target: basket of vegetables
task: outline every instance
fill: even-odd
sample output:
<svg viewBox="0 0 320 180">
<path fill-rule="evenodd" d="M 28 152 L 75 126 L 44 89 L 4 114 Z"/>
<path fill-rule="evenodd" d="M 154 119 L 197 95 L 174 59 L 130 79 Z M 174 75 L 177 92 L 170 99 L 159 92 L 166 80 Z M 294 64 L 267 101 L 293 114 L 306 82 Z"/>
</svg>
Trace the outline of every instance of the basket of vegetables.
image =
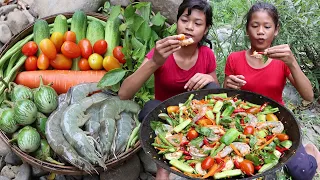
<svg viewBox="0 0 320 180">
<path fill-rule="evenodd" d="M 0 110 L 0 138 L 6 142 L 17 155 L 30 164 L 51 172 L 70 175 L 91 174 L 98 173 L 121 163 L 129 158 L 140 149 L 137 133 L 141 124 L 136 118 L 140 108 L 138 104 L 130 100 L 122 101 L 118 97 L 107 93 L 98 84 L 105 74 L 113 69 L 121 68 L 121 56 L 113 56 L 113 51 L 119 44 L 120 32 L 118 31 L 120 23 L 113 19 L 109 19 L 101 14 L 76 11 L 76 12 L 53 15 L 39 20 L 25 28 L 22 32 L 16 35 L 4 46 L 0 56 L 1 75 L 0 90 L 1 105 Z"/>
<path fill-rule="evenodd" d="M 140 133 L 142 146 L 147 155 L 155 161 L 160 166 L 171 172 L 187 178 L 202 179 L 256 179 L 275 172 L 294 156 L 297 149 L 301 143 L 301 133 L 299 125 L 292 113 L 285 107 L 270 99 L 261 95 L 247 91 L 228 89 L 212 89 L 187 92 L 175 96 L 164 101 L 146 116 L 142 124 Z"/>
</svg>

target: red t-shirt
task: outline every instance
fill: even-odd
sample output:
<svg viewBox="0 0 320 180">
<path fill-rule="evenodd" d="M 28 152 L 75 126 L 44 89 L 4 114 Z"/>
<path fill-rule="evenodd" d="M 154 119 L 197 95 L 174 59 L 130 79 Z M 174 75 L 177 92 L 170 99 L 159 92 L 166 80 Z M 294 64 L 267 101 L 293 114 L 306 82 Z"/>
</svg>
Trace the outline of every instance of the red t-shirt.
<svg viewBox="0 0 320 180">
<path fill-rule="evenodd" d="M 158 68 L 154 74 L 155 82 L 155 99 L 162 101 L 167 99 L 171 97 L 186 91 L 184 88 L 185 85 L 188 81 L 191 78 L 197 73 L 208 74 L 216 70 L 216 60 L 213 51 L 209 47 L 205 46 L 200 46 L 198 52 L 198 58 L 196 64 L 188 70 L 183 70 L 177 65 L 175 60 L 173 54 L 169 56 L 164 64 L 159 68 Z M 154 48 L 145 56 L 149 59 L 153 58 Z"/>
<path fill-rule="evenodd" d="M 247 63 L 246 56 L 246 51 L 245 50 L 241 51 L 232 53 L 228 56 L 225 68 L 225 73 L 227 76 L 232 75 L 243 75 L 245 78 L 246 84 L 240 88 L 243 90 L 246 90 L 261 94 L 270 98 L 284 105 L 282 98 L 282 93 L 286 82 L 286 78 L 290 75 L 290 71 L 286 64 L 282 61 L 278 60 L 272 60 L 270 64 L 265 67 L 260 69 L 256 69 L 252 67 Z"/>
</svg>

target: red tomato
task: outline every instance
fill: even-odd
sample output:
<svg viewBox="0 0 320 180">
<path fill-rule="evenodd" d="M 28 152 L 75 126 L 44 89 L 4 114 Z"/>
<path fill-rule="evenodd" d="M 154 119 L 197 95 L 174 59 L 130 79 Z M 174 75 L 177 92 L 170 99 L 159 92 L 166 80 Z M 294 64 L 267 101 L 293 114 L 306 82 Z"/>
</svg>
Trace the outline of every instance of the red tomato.
<svg viewBox="0 0 320 180">
<path fill-rule="evenodd" d="M 97 54 L 104 55 L 106 53 L 108 46 L 107 42 L 104 40 L 99 40 L 94 43 L 93 48 L 94 53 L 99 53 Z"/>
<path fill-rule="evenodd" d="M 118 60 L 112 56 L 106 56 L 103 60 L 103 66 L 105 70 L 109 71 L 113 69 L 120 68 L 121 68 L 121 66 Z"/>
<path fill-rule="evenodd" d="M 53 59 L 55 58 L 57 53 L 56 48 L 52 41 L 51 40 L 46 38 L 46 39 L 41 40 L 39 44 L 40 48 L 42 53 L 48 57 L 49 59 Z"/>
<path fill-rule="evenodd" d="M 279 140 L 282 141 L 289 140 L 289 136 L 286 134 L 278 134 L 276 135 Z"/>
<path fill-rule="evenodd" d="M 38 70 L 37 69 L 37 59 L 39 59 L 35 56 L 29 56 L 26 60 L 24 66 L 25 64 L 25 70 L 30 71 Z"/>
<path fill-rule="evenodd" d="M 38 52 L 38 48 L 37 44 L 33 41 L 31 41 L 27 42 L 27 43 L 23 45 L 22 49 L 22 53 L 27 56 L 31 56 L 35 54 L 36 54 L 37 50 Z"/>
<path fill-rule="evenodd" d="M 209 156 L 207 157 L 202 161 L 201 165 L 202 169 L 207 170 L 213 166 L 214 164 L 214 158 L 213 158 Z"/>
<path fill-rule="evenodd" d="M 62 54 L 57 54 L 56 58 L 51 60 L 50 59 L 50 64 L 54 69 L 61 70 L 67 70 L 71 69 L 72 65 L 72 59 L 66 57 Z"/>
<path fill-rule="evenodd" d="M 255 133 L 254 132 L 254 127 L 249 125 L 248 127 L 247 125 L 244 129 L 244 134 L 247 135 Z"/>
<path fill-rule="evenodd" d="M 63 41 L 69 41 L 76 42 L 76 36 L 75 32 L 71 31 L 66 31 L 63 37 Z"/>
<path fill-rule="evenodd" d="M 238 165 L 240 165 L 240 169 L 247 175 L 252 176 L 254 173 L 254 166 L 252 162 L 246 159 L 245 159 Z"/>
<path fill-rule="evenodd" d="M 38 69 L 43 70 L 44 70 L 48 69 L 49 65 L 49 58 L 43 54 L 41 53 L 38 58 L 37 61 L 37 65 Z"/>
<path fill-rule="evenodd" d="M 90 70 L 91 70 L 91 68 L 87 59 L 81 58 L 79 62 L 78 63 L 79 69 L 83 71 Z"/>
<path fill-rule="evenodd" d="M 191 141 L 192 140 L 198 137 L 199 134 L 198 133 L 195 129 L 190 129 L 187 134 L 187 139 Z"/>
<path fill-rule="evenodd" d="M 81 56 L 86 59 L 90 58 L 89 57 L 93 52 L 92 46 L 89 40 L 87 39 L 83 39 L 81 40 L 80 40 L 78 44 L 80 48 L 81 52 Z"/>
<path fill-rule="evenodd" d="M 51 42 L 52 41 L 56 48 L 57 52 L 60 52 L 61 51 L 61 47 L 64 41 L 63 38 L 63 34 L 59 32 L 53 32 L 50 38 Z"/>
<path fill-rule="evenodd" d="M 167 112 L 168 114 L 172 114 L 173 112 L 176 113 L 179 111 L 179 106 L 168 106 L 167 108 Z"/>
<path fill-rule="evenodd" d="M 61 49 L 62 54 L 67 57 L 70 58 L 76 58 L 80 56 L 81 56 L 81 52 L 80 48 L 76 43 L 69 41 L 65 41 L 62 46 Z"/>
<path fill-rule="evenodd" d="M 276 115 L 272 114 L 267 114 L 266 116 L 266 120 L 269 121 L 278 121 L 278 119 Z"/>
<path fill-rule="evenodd" d="M 113 51 L 113 55 L 119 62 L 123 64 L 126 63 L 125 57 L 123 53 L 122 52 L 122 46 L 118 46 L 114 48 Z"/>
<path fill-rule="evenodd" d="M 247 108 L 246 113 L 254 114 L 258 114 L 256 113 L 260 112 L 260 108 L 258 107 L 252 107 L 248 109 Z"/>
</svg>

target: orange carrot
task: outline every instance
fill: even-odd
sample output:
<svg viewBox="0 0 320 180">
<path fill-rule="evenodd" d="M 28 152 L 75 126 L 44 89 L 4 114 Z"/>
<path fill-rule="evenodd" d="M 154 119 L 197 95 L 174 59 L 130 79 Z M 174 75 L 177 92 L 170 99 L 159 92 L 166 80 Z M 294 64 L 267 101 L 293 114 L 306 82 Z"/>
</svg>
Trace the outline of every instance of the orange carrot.
<svg viewBox="0 0 320 180">
<path fill-rule="evenodd" d="M 24 85 L 31 88 L 35 88 L 39 87 L 40 81 L 40 74 L 42 77 L 44 85 L 45 84 L 53 83 L 52 87 L 53 87 L 58 94 L 65 93 L 67 92 L 69 88 L 76 85 L 81 83 L 94 82 L 99 82 L 106 72 L 106 71 L 103 70 L 99 71 L 81 71 L 61 70 L 40 70 L 36 71 L 24 71 L 17 74 L 15 81 L 15 83 L 19 84 Z"/>
<path fill-rule="evenodd" d="M 275 139 L 276 135 L 272 135 L 274 136 L 266 142 L 266 143 L 259 147 L 259 150 L 263 149 L 265 146 L 269 144 Z"/>
<path fill-rule="evenodd" d="M 194 174 L 186 172 L 184 172 L 184 174 L 190 177 L 194 178 L 198 178 L 202 176 L 201 174 Z"/>
<path fill-rule="evenodd" d="M 235 146 L 231 143 L 230 146 L 235 152 L 238 156 L 242 157 L 241 153 L 237 150 Z"/>
<path fill-rule="evenodd" d="M 212 176 L 216 173 L 216 172 L 218 168 L 218 166 L 219 165 L 215 164 L 208 170 L 210 171 L 201 178 L 205 179 L 209 177 Z"/>
</svg>

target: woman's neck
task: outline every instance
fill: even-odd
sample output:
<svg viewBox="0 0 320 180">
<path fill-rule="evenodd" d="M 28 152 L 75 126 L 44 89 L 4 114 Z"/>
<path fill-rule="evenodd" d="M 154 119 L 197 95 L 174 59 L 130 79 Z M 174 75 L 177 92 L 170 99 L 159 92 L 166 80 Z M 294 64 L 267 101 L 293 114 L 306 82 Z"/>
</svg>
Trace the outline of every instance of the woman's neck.
<svg viewBox="0 0 320 180">
<path fill-rule="evenodd" d="M 193 60 L 194 55 L 198 54 L 197 53 L 198 46 L 196 45 L 191 45 L 189 46 L 183 47 L 182 46 L 180 50 L 176 52 L 176 55 L 182 59 L 186 60 L 187 61 Z"/>
</svg>

